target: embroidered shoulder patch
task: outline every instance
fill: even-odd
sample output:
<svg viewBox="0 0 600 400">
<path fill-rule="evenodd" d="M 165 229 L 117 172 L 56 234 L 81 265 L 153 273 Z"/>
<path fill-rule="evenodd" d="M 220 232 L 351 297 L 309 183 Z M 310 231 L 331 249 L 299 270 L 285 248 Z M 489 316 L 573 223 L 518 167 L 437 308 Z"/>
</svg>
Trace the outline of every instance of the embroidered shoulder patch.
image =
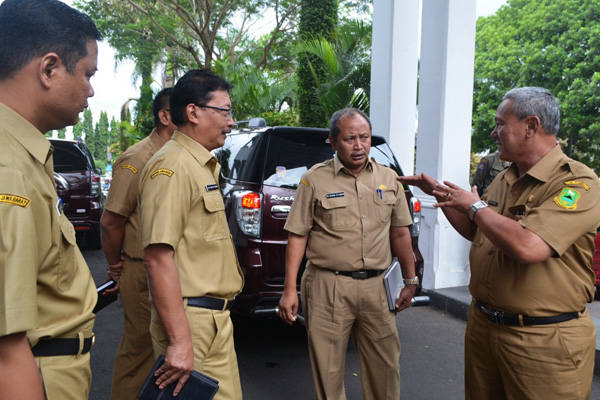
<svg viewBox="0 0 600 400">
<path fill-rule="evenodd" d="M 564 184 L 567 185 L 575 186 L 579 186 L 583 187 L 586 191 L 589 191 L 590 189 L 589 185 L 583 182 L 574 180 L 570 180 L 572 181 L 565 181 Z"/>
<path fill-rule="evenodd" d="M 309 187 L 309 185 L 308 181 L 307 181 L 303 179 L 300 181 L 300 183 L 306 185 L 304 186 Z"/>
<path fill-rule="evenodd" d="M 135 174 L 139 171 L 133 166 L 129 164 L 126 164 L 121 167 L 123 169 L 127 169 L 131 171 Z"/>
<path fill-rule="evenodd" d="M 554 198 L 554 202 L 560 207 L 566 209 L 575 210 L 577 207 L 577 202 L 581 195 L 579 192 L 571 188 L 567 187 L 563 188 L 558 196 Z"/>
<path fill-rule="evenodd" d="M 156 176 L 161 175 L 165 175 L 169 177 L 171 177 L 174 173 L 174 172 L 168 169 L 161 168 L 161 169 L 156 170 L 151 174 L 151 178 L 154 179 Z"/>
<path fill-rule="evenodd" d="M 486 165 L 486 161 L 483 161 L 482 159 L 478 165 L 477 169 L 479 170 L 483 170 L 484 169 Z"/>
<path fill-rule="evenodd" d="M 0 203 L 4 203 L 16 205 L 25 208 L 30 204 L 31 200 L 25 197 L 20 196 L 16 195 L 6 194 L 0 194 Z"/>
</svg>

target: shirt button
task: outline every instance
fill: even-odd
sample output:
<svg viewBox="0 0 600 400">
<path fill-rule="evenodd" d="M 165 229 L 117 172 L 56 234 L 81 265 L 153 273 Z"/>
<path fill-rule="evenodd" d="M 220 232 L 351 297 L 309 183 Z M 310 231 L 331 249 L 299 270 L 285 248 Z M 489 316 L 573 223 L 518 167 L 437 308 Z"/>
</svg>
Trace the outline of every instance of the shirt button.
<svg viewBox="0 0 600 400">
<path fill-rule="evenodd" d="M 367 257 L 367 255 L 363 255 L 363 259 L 366 259 Z"/>
<path fill-rule="evenodd" d="M 365 233 L 364 238 L 367 238 L 367 235 Z"/>
<path fill-rule="evenodd" d="M 364 196 L 365 195 L 360 195 L 359 197 L 361 200 Z"/>
<path fill-rule="evenodd" d="M 368 217 L 366 215 L 362 215 L 362 218 L 365 219 Z"/>
</svg>

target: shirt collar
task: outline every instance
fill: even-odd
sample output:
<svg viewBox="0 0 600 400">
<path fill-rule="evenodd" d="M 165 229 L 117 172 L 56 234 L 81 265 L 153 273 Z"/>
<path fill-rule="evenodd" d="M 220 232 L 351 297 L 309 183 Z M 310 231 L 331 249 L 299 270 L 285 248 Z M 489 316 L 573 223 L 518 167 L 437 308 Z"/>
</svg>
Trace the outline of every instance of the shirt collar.
<svg viewBox="0 0 600 400">
<path fill-rule="evenodd" d="M 33 125 L 14 110 L 0 102 L 0 128 L 8 133 L 18 142 L 36 159 L 42 164 L 45 164 L 51 151 L 51 145 L 48 139 Z"/>
<path fill-rule="evenodd" d="M 165 143 L 162 139 L 158 134 L 156 130 L 154 128 L 149 137 L 149 139 L 156 149 L 157 148 L 161 148 Z"/>
<path fill-rule="evenodd" d="M 337 152 L 334 156 L 334 175 L 338 176 L 338 173 L 342 170 L 344 170 L 344 173 L 350 174 L 350 175 L 354 176 L 354 174 L 350 173 L 345 167 L 341 161 L 338 157 Z M 372 163 L 372 159 L 368 159 L 365 167 L 361 172 L 359 175 L 365 170 L 372 171 L 373 168 Z"/>
<path fill-rule="evenodd" d="M 174 140 L 187 150 L 197 161 L 197 162 L 203 166 L 207 165 L 212 159 L 216 163 L 216 159 L 212 153 L 210 152 L 203 146 L 188 136 L 184 134 L 179 131 L 175 131 L 171 139 Z"/>
<path fill-rule="evenodd" d="M 528 170 L 525 174 L 541 182 L 547 182 L 554 172 L 555 166 L 564 156 L 560 145 L 557 145 Z M 518 168 L 516 164 L 512 163 L 508 170 L 507 174 L 505 175 L 507 179 L 511 184 L 518 179 Z"/>
</svg>

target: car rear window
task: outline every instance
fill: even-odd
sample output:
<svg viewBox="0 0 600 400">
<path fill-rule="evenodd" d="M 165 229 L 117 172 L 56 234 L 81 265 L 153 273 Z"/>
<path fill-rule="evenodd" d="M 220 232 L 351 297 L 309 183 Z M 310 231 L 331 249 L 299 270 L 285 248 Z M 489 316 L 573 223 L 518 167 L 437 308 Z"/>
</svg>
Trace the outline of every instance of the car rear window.
<svg viewBox="0 0 600 400">
<path fill-rule="evenodd" d="M 54 163 L 54 170 L 59 173 L 63 172 L 78 171 L 92 169 L 87 158 L 82 151 L 74 143 L 61 143 L 53 142 L 53 146 L 55 150 L 53 155 Z"/>
<path fill-rule="evenodd" d="M 217 157 L 222 166 L 222 175 L 227 178 L 251 182 L 261 182 L 266 185 L 292 188 L 296 188 L 303 174 L 315 164 L 331 158 L 335 155 L 328 138 L 328 131 L 316 129 L 278 127 L 262 132 L 243 132 L 229 135 L 223 148 L 217 152 Z M 402 172 L 389 147 L 382 138 L 373 136 L 370 157 L 374 157 L 378 163 L 393 168 L 400 176 Z"/>
</svg>

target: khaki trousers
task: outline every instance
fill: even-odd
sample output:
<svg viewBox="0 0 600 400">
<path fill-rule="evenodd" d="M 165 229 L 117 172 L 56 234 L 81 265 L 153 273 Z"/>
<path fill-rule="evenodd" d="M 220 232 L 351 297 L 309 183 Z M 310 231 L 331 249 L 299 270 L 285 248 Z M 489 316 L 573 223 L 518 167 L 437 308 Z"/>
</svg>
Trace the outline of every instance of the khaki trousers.
<svg viewBox="0 0 600 400">
<path fill-rule="evenodd" d="M 75 356 L 66 356 L 36 357 L 35 359 L 42 376 L 44 386 L 48 400 L 75 400 L 88 399 L 91 385 L 91 381 L 90 352 Z"/>
<path fill-rule="evenodd" d="M 120 293 L 124 314 L 124 332 L 115 359 L 111 390 L 111 400 L 135 400 L 137 395 L 153 365 L 155 361 L 151 336 L 149 331 L 151 308 L 146 270 L 142 260 L 125 257 L 120 283 Z"/>
<path fill-rule="evenodd" d="M 233 324 L 231 320 L 229 311 L 218 311 L 195 307 L 185 307 L 185 311 L 190 327 L 194 350 L 194 369 L 219 380 L 219 389 L 213 400 L 242 400 L 242 395 L 237 358 L 235 351 L 233 337 Z M 164 328 L 154 307 L 152 311 L 151 332 L 155 355 L 165 354 L 169 342 Z"/>
<path fill-rule="evenodd" d="M 309 263 L 302 278 L 301 289 L 302 305 L 307 326 L 309 350 L 316 396 L 317 400 L 345 400 L 344 375 L 347 344 L 351 333 L 359 358 L 363 400 L 398 400 L 400 396 L 400 346 L 394 313 L 389 311 L 382 275 L 364 280 L 357 280 L 318 268 Z"/>
<path fill-rule="evenodd" d="M 465 338 L 465 391 L 467 400 L 498 400 L 502 399 L 521 400 L 578 400 L 589 399 L 592 385 L 596 341 L 594 325 L 587 311 L 579 318 L 557 324 L 519 327 L 497 325 L 487 320 L 472 304 L 470 308 Z"/>
</svg>

